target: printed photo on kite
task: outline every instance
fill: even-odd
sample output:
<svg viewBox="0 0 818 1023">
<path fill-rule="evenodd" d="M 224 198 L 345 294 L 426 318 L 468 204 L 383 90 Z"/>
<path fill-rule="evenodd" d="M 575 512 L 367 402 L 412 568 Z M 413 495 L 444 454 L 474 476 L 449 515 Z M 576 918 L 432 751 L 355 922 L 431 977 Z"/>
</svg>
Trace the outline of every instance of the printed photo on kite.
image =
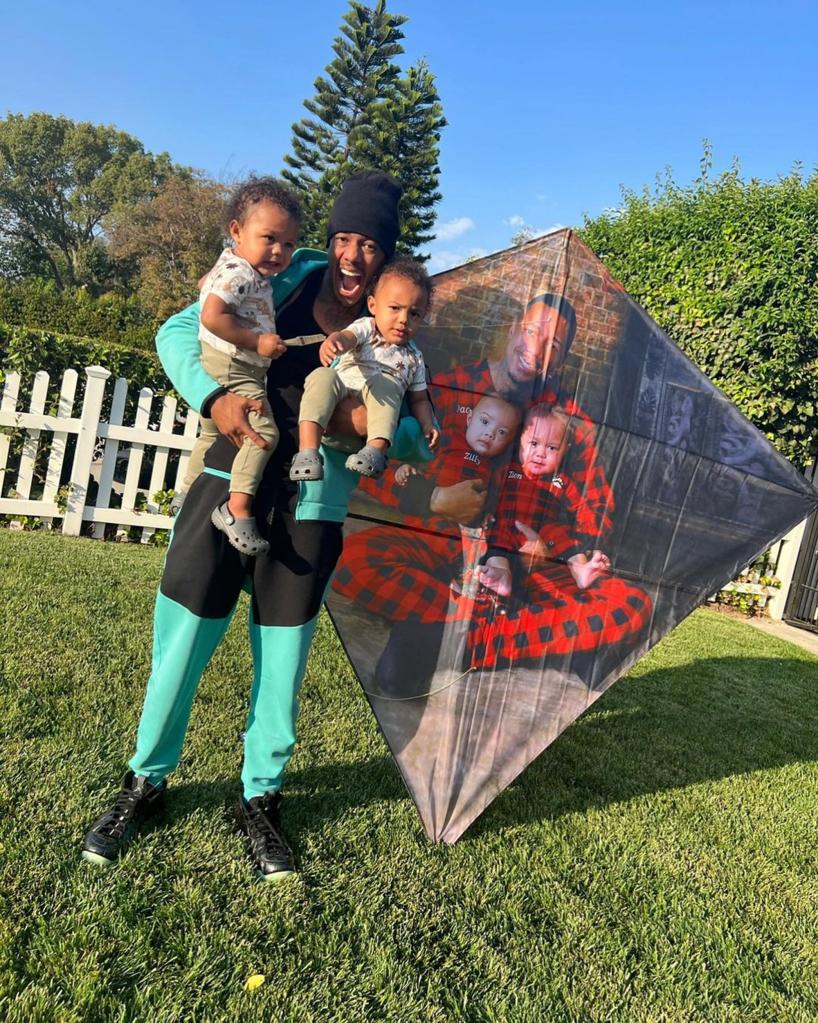
<svg viewBox="0 0 818 1023">
<path fill-rule="evenodd" d="M 811 486 L 727 400 L 628 296 L 573 231 L 564 230 L 438 275 L 426 325 L 416 335 L 430 371 L 430 393 L 442 433 L 438 450 L 423 465 L 391 461 L 383 478 L 363 481 L 350 504 L 343 551 L 327 601 L 335 625 L 432 840 L 453 843 L 496 795 L 649 648 L 815 506 Z"/>
</svg>

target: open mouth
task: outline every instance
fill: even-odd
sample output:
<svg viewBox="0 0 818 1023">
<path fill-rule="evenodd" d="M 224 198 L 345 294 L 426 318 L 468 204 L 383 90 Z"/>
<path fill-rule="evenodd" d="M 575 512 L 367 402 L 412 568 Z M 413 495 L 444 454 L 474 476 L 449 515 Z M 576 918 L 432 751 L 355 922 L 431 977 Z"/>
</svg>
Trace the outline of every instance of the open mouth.
<svg viewBox="0 0 818 1023">
<path fill-rule="evenodd" d="M 363 281 L 363 275 L 357 272 L 344 269 L 345 268 L 339 267 L 337 287 L 339 295 L 345 298 L 350 298 L 357 297 L 361 289 Z"/>
</svg>

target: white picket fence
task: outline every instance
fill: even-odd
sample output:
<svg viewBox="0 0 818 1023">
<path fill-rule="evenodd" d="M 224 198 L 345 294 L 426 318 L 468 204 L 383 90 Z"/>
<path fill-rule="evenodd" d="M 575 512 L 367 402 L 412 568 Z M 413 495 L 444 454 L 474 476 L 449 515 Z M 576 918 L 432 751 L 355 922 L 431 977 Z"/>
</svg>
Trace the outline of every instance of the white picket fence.
<svg viewBox="0 0 818 1023">
<path fill-rule="evenodd" d="M 155 530 L 170 528 L 173 517 L 160 513 L 153 496 L 166 488 L 179 490 L 196 436 L 199 416 L 186 406 L 179 407 L 176 398 L 164 397 L 157 423 L 150 424 L 154 394 L 148 387 L 140 389 L 133 425 L 123 425 L 129 381 L 121 377 L 114 382 L 109 421 L 100 420 L 110 372 L 99 365 L 86 368 L 86 387 L 79 417 L 73 415 L 79 373 L 71 368 L 63 374 L 55 416 L 46 414 L 50 376 L 42 370 L 34 378 L 28 411 L 21 410 L 20 375 L 15 372 L 6 373 L 0 406 L 0 515 L 36 516 L 50 525 L 54 519 L 62 519 L 62 533 L 79 536 L 83 522 L 93 522 L 92 536 L 103 538 L 106 524 L 116 523 L 123 530 L 133 526 L 142 527 L 141 542 L 147 542 Z M 11 487 L 7 482 L 11 430 L 25 431 L 16 480 Z M 41 444 L 50 444 L 42 494 L 32 498 L 36 460 Z M 68 436 L 77 436 L 65 497 L 60 498 Z M 170 451 L 181 452 L 172 480 L 166 480 Z M 139 489 L 139 481 L 145 459 L 151 467 L 148 487 Z M 90 481 L 98 483 L 95 504 L 88 503 Z M 115 479 L 124 458 L 128 459 L 123 481 Z M 110 507 L 115 493 L 121 497 L 121 507 Z M 142 507 L 136 507 L 140 494 Z"/>
</svg>

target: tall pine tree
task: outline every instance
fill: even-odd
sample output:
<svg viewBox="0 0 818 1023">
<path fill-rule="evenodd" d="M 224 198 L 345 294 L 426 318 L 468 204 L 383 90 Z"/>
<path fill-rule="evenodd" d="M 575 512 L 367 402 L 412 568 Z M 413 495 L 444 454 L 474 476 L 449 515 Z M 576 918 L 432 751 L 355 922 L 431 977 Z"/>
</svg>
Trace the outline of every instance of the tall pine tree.
<svg viewBox="0 0 818 1023">
<path fill-rule="evenodd" d="M 415 252 L 434 238 L 432 228 L 436 218 L 435 207 L 442 197 L 437 188 L 440 172 L 438 157 L 441 132 L 446 123 L 432 73 L 423 60 L 409 68 L 405 76 L 397 81 L 395 92 L 374 106 L 370 125 L 361 135 L 355 151 L 356 160 L 363 166 L 376 167 L 391 174 L 403 184 L 404 190 L 401 201 L 401 233 L 399 251 Z"/>
<path fill-rule="evenodd" d="M 283 175 L 299 193 L 305 212 L 303 231 L 304 242 L 324 246 L 329 211 L 343 180 L 358 169 L 377 168 L 393 174 L 405 188 L 402 203 L 402 250 L 411 252 L 428 240 L 435 217 L 434 206 L 440 200 L 438 154 L 440 133 L 445 123 L 433 76 L 423 61 L 403 74 L 393 59 L 404 53 L 401 43 L 406 17 L 386 11 L 386 0 L 379 0 L 374 7 L 350 0 L 350 10 L 344 15 L 340 35 L 333 42 L 335 57 L 315 83 L 315 96 L 304 103 L 311 116 L 293 124 L 292 153 L 286 156 Z"/>
</svg>

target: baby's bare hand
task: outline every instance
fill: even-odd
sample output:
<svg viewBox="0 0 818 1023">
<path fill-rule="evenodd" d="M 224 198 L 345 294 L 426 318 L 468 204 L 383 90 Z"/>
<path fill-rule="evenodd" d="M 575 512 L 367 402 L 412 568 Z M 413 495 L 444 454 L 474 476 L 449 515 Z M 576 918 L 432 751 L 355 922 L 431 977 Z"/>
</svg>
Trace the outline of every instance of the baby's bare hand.
<svg viewBox="0 0 818 1023">
<path fill-rule="evenodd" d="M 256 352 L 264 358 L 276 359 L 286 352 L 287 348 L 279 335 L 267 333 L 259 335 Z"/>
<path fill-rule="evenodd" d="M 340 332 L 334 332 L 328 336 L 321 346 L 319 352 L 319 357 L 323 366 L 329 366 L 336 357 L 348 350 L 348 346 Z"/>
</svg>

